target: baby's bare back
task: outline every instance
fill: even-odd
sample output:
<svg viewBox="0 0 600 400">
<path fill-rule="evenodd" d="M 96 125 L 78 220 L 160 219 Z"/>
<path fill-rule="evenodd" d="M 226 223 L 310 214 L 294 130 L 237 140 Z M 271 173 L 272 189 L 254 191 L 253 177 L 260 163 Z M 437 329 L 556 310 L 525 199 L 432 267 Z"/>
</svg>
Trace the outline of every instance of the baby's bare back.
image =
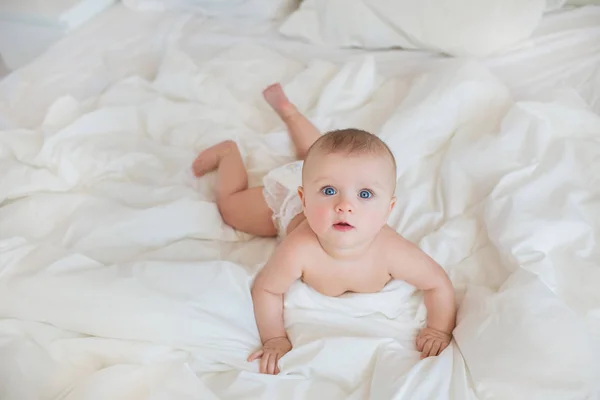
<svg viewBox="0 0 600 400">
<path fill-rule="evenodd" d="M 309 228 L 308 224 L 304 222 L 286 239 L 297 243 L 289 248 L 298 253 L 296 256 L 302 264 L 302 281 L 320 293 L 329 296 L 339 296 L 346 292 L 373 293 L 380 291 L 392 278 L 389 271 L 389 246 L 393 244 L 395 233 L 391 228 L 385 227 L 369 246 L 366 251 L 356 258 L 344 260 L 335 259 L 324 250 L 313 231 Z"/>
</svg>

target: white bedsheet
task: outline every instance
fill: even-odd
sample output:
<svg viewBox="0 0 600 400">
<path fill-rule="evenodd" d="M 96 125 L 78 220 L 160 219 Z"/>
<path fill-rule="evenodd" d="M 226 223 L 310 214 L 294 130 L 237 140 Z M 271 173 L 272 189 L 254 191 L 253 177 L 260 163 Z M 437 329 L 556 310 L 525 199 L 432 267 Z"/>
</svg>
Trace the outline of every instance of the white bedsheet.
<svg viewBox="0 0 600 400">
<path fill-rule="evenodd" d="M 106 76 L 101 89 L 71 96 L 59 86 L 47 112 L 8 124 L 0 134 L 0 303 L 0 399 L 232 399 L 236 398 L 421 399 L 597 399 L 600 373 L 600 248 L 600 119 L 582 88 L 567 84 L 526 99 L 515 99 L 516 88 L 531 89 L 494 71 L 503 60 L 435 62 L 422 55 L 410 56 L 425 66 L 391 74 L 385 58 L 338 52 L 336 64 L 322 57 L 309 62 L 281 51 L 273 41 L 232 39 L 227 46 L 192 54 L 194 34 L 176 46 L 145 42 L 145 50 L 155 45 L 158 67 L 144 66 L 141 73 Z M 259 344 L 248 287 L 274 247 L 274 240 L 250 238 L 223 225 L 214 203 L 214 175 L 194 180 L 188 168 L 197 151 L 225 138 L 237 139 L 243 149 L 254 185 L 267 170 L 291 159 L 293 151 L 283 127 L 262 101 L 259 90 L 273 81 L 283 81 L 289 94 L 322 130 L 351 125 L 377 132 L 387 140 L 398 159 L 398 203 L 389 223 L 420 246 L 446 268 L 456 286 L 461 308 L 454 342 L 441 356 L 420 361 L 412 342 L 426 315 L 419 294 L 403 282 L 393 282 L 382 293 L 326 298 L 297 282 L 286 298 L 286 325 L 295 348 L 282 359 L 280 376 L 257 375 L 257 366 L 244 359 Z M 174 16 L 162 26 L 176 26 L 180 17 Z"/>
<path fill-rule="evenodd" d="M 411 49 L 428 49 L 455 56 L 483 56 L 504 50 L 529 37 L 547 10 L 557 6 L 554 1 L 538 0 L 487 0 L 483 2 L 464 0 L 427 0 L 421 1 L 351 0 L 322 2 L 313 0 L 304 0 L 298 9 L 282 24 L 280 31 L 287 36 L 299 38 L 315 43 L 343 47 L 357 47 L 371 49 L 398 48 Z"/>
</svg>

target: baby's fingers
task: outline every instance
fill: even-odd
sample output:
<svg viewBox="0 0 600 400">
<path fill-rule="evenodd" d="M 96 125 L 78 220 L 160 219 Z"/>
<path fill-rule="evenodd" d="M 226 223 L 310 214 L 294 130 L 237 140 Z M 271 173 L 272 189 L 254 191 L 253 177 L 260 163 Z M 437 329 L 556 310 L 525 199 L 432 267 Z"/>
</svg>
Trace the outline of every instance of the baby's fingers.
<svg viewBox="0 0 600 400">
<path fill-rule="evenodd" d="M 268 374 L 269 372 L 269 361 L 273 356 L 273 355 L 269 353 L 265 353 L 261 359 L 259 372 L 263 374 Z"/>
<path fill-rule="evenodd" d="M 276 354 L 272 354 L 269 359 L 268 372 L 270 374 L 274 375 L 278 373 L 278 355 Z"/>
<path fill-rule="evenodd" d="M 416 346 L 418 351 L 420 352 L 423 350 L 423 346 L 426 341 L 426 339 L 421 336 L 418 336 L 416 340 Z"/>
<path fill-rule="evenodd" d="M 249 356 L 248 358 L 248 362 L 251 362 L 259 358 L 261 358 L 264 353 L 263 349 L 256 351 Z"/>
<path fill-rule="evenodd" d="M 429 356 L 433 343 L 433 341 L 431 340 L 427 340 L 423 346 L 423 349 L 421 355 L 421 359 L 423 359 Z"/>
<path fill-rule="evenodd" d="M 432 346 L 430 352 L 429 356 L 437 356 L 441 352 L 442 342 L 440 341 L 435 341 Z"/>
<path fill-rule="evenodd" d="M 277 354 L 277 356 L 275 362 L 275 374 L 279 374 L 280 372 L 279 366 L 279 362 L 282 356 L 282 354 Z"/>
</svg>

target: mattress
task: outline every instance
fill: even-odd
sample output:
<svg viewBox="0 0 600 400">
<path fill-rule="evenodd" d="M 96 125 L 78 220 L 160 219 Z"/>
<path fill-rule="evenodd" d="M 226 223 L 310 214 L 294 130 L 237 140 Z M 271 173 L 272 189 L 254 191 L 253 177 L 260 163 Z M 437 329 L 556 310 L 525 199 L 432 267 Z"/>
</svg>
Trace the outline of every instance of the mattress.
<svg viewBox="0 0 600 400">
<path fill-rule="evenodd" d="M 317 47 L 277 35 L 276 25 L 209 19 L 173 12 L 157 14 L 134 12 L 118 4 L 55 45 L 34 62 L 0 81 L 0 378 L 1 399 L 270 399 L 274 398 L 383 399 L 596 399 L 600 394 L 600 249 L 598 245 L 600 221 L 600 7 L 588 7 L 549 13 L 530 40 L 502 55 L 480 59 L 457 59 L 416 51 L 361 51 Z M 213 173 L 196 180 L 189 169 L 197 152 L 225 138 L 238 141 L 254 187 L 270 169 L 293 160 L 293 148 L 284 128 L 260 97 L 262 88 L 281 81 L 292 100 L 322 131 L 350 126 L 374 131 L 389 144 L 398 161 L 397 203 L 388 224 L 422 248 L 446 269 L 456 289 L 459 311 L 453 343 L 439 356 L 420 360 L 413 341 L 426 316 L 421 294 L 403 282 L 391 282 L 381 293 L 325 297 L 297 281 L 286 296 L 285 324 L 294 347 L 281 361 L 279 376 L 262 375 L 245 358 L 260 344 L 248 288 L 277 242 L 236 232 L 222 222 L 215 204 Z"/>
</svg>

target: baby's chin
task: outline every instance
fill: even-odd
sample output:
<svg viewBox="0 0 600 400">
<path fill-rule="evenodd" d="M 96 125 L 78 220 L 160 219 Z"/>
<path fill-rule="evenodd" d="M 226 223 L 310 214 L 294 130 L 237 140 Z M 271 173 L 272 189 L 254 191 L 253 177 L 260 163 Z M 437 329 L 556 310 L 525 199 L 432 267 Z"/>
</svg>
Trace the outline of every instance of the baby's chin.
<svg viewBox="0 0 600 400">
<path fill-rule="evenodd" d="M 365 235 L 365 231 L 361 232 L 360 229 L 354 226 L 350 227 L 341 226 L 343 227 L 333 227 L 327 232 L 320 237 L 326 241 L 331 245 L 341 249 L 353 248 L 354 247 L 359 247 L 370 241 L 376 236 L 374 235 Z"/>
</svg>

